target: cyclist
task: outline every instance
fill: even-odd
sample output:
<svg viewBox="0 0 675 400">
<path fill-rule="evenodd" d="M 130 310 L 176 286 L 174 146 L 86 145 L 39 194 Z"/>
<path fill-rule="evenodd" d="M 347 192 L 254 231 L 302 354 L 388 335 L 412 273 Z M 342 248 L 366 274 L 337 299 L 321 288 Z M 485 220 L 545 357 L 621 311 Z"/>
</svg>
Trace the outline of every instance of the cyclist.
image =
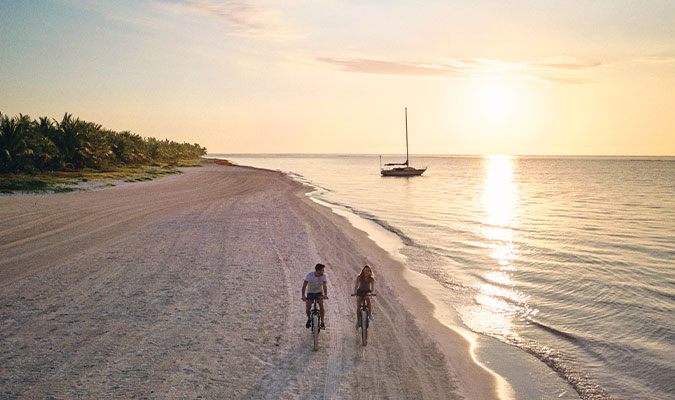
<svg viewBox="0 0 675 400">
<path fill-rule="evenodd" d="M 374 320 L 372 312 L 370 296 L 366 295 L 374 291 L 375 283 L 375 278 L 372 269 L 369 265 L 365 265 L 356 279 L 354 289 L 354 294 L 357 298 L 357 322 L 355 327 L 357 330 L 361 323 L 360 306 L 365 300 L 368 308 L 369 320 Z"/>
<path fill-rule="evenodd" d="M 327 292 L 327 278 L 325 274 L 325 265 L 318 263 L 315 267 L 315 271 L 308 273 L 305 278 L 302 288 L 302 300 L 306 301 L 306 312 L 308 319 L 306 323 L 306 328 L 310 328 L 311 324 L 310 314 L 312 305 L 314 299 L 317 299 L 320 309 L 320 317 L 321 321 L 320 325 L 321 329 L 325 328 L 324 319 L 325 312 L 323 302 L 324 299 L 328 299 Z M 307 296 L 304 295 L 307 288 Z"/>
</svg>

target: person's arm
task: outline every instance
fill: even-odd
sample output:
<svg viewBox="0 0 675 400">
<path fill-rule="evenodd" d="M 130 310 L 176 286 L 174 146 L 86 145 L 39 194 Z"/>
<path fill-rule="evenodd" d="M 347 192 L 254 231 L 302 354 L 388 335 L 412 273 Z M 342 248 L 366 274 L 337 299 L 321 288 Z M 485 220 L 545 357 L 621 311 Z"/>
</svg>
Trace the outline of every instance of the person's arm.
<svg viewBox="0 0 675 400">
<path fill-rule="evenodd" d="M 308 281 L 305 280 L 302 287 L 302 300 L 306 300 L 305 291 L 306 293 L 306 288 L 308 284 Z"/>
<path fill-rule="evenodd" d="M 374 293 L 375 291 L 375 282 L 374 278 L 371 282 L 371 293 Z"/>
<path fill-rule="evenodd" d="M 327 291 L 327 283 L 325 280 L 322 285 L 323 285 L 323 294 L 324 298 L 328 298 Z"/>
<path fill-rule="evenodd" d="M 357 292 L 359 287 L 359 280 L 358 277 L 355 281 L 354 289 L 353 291 L 353 295 L 356 295 Z"/>
</svg>

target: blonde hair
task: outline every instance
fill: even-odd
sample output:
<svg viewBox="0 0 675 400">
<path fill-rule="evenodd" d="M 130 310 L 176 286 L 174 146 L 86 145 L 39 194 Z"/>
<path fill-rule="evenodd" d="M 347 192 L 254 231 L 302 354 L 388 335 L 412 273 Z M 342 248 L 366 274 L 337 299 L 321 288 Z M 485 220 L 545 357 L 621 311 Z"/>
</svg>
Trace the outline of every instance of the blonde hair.
<svg viewBox="0 0 675 400">
<path fill-rule="evenodd" d="M 362 270 L 359 274 L 356 280 L 363 281 L 369 278 L 370 279 L 375 280 L 375 277 L 371 267 L 369 265 L 365 265 Z M 366 275 L 366 267 L 370 272 L 367 277 Z"/>
</svg>

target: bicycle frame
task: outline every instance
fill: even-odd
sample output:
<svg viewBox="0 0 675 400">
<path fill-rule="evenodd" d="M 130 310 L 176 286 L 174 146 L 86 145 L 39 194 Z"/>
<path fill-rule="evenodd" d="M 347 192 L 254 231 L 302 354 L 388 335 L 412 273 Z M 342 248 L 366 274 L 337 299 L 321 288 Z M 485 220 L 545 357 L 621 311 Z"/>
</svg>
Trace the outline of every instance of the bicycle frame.
<svg viewBox="0 0 675 400">
<path fill-rule="evenodd" d="M 365 346 L 367 345 L 367 330 L 369 326 L 369 311 L 366 300 L 366 296 L 367 297 L 377 296 L 373 293 L 369 293 L 365 295 L 361 301 L 360 308 L 360 318 L 361 324 L 360 324 L 362 344 Z"/>
<path fill-rule="evenodd" d="M 313 334 L 313 345 L 314 351 L 318 351 L 318 335 L 321 329 L 320 324 L 320 311 L 318 305 L 318 301 L 315 297 L 313 300 L 313 305 L 310 313 L 312 336 Z"/>
</svg>

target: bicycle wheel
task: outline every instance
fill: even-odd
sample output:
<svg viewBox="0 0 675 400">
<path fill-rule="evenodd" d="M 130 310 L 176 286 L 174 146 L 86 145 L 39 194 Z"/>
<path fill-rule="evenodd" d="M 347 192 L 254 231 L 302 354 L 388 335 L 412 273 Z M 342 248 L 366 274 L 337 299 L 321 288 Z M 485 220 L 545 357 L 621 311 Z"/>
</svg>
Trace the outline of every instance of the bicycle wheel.
<svg viewBox="0 0 675 400">
<path fill-rule="evenodd" d="M 314 351 L 318 351 L 318 336 L 320 328 L 319 321 L 319 314 L 317 313 L 313 313 L 312 316 L 312 325 L 313 339 Z"/>
<path fill-rule="evenodd" d="M 362 343 L 364 346 L 367 345 L 367 337 L 368 317 L 368 313 L 366 309 L 361 309 L 361 333 Z"/>
</svg>

